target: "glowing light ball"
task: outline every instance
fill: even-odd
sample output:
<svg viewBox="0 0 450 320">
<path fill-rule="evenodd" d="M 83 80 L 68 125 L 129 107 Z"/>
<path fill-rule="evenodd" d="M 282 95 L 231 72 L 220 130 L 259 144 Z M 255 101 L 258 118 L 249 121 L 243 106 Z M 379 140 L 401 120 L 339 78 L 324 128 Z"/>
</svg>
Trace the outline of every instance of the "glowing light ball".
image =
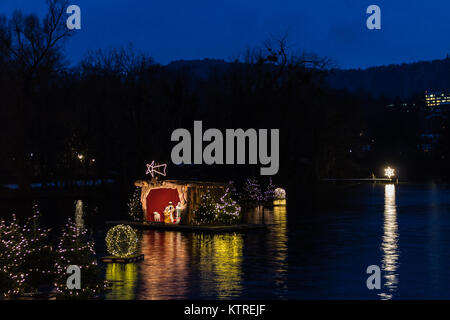
<svg viewBox="0 0 450 320">
<path fill-rule="evenodd" d="M 130 256 L 136 252 L 138 247 L 138 237 L 136 233 L 133 228 L 127 225 L 117 225 L 110 229 L 107 234 L 106 238 L 106 242 L 107 250 L 111 255 L 123 258 Z"/>
<path fill-rule="evenodd" d="M 276 188 L 274 191 L 274 199 L 278 200 L 282 200 L 286 199 L 286 191 L 284 189 L 280 188 Z"/>
</svg>

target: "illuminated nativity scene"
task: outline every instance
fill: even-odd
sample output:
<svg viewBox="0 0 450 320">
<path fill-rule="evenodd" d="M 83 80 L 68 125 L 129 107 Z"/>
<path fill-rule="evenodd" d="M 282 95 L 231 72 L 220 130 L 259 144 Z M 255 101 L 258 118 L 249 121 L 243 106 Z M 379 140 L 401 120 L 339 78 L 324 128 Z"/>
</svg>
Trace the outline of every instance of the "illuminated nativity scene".
<svg viewBox="0 0 450 320">
<path fill-rule="evenodd" d="M 167 224 L 192 224 L 194 221 L 194 214 L 201 204 L 202 196 L 206 194 L 210 195 L 214 198 L 219 199 L 225 192 L 227 184 L 223 183 L 171 180 L 158 180 L 154 178 L 147 181 L 140 180 L 135 182 L 135 186 L 141 187 L 141 201 L 143 212 L 143 220 L 149 222 L 159 222 Z"/>
<path fill-rule="evenodd" d="M 131 221 L 126 223 L 138 227 L 166 230 L 183 230 L 190 231 L 199 230 L 217 232 L 255 228 L 255 226 L 242 223 L 242 212 L 240 204 L 234 198 L 232 190 L 235 190 L 232 183 L 204 182 L 200 181 L 168 180 L 158 179 L 162 176 L 166 176 L 166 164 L 156 164 L 154 161 L 147 165 L 147 175 L 151 175 L 151 179 L 145 180 L 139 180 L 134 183 L 137 188 L 129 204 Z M 106 223 L 115 224 L 119 223 L 112 221 Z"/>
</svg>

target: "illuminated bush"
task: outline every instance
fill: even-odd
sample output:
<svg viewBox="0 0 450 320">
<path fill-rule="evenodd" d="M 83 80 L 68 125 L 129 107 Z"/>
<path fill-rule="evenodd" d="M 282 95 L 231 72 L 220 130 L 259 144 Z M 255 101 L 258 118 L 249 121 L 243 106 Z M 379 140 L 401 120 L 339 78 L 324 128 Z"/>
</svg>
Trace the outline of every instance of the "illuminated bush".
<svg viewBox="0 0 450 320">
<path fill-rule="evenodd" d="M 281 188 L 276 188 L 274 194 L 274 198 L 277 200 L 281 200 L 286 199 L 286 192 L 285 190 Z"/>
</svg>

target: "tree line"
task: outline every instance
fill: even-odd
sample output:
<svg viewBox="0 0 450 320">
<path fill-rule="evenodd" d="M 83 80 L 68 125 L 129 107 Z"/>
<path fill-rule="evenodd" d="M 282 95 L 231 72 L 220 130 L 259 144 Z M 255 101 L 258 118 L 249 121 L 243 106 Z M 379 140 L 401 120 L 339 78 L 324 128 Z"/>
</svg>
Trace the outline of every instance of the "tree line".
<svg viewBox="0 0 450 320">
<path fill-rule="evenodd" d="M 32 182 L 39 182 L 46 186 L 76 187 L 78 181 L 101 181 L 111 179 L 120 185 L 132 188 L 132 180 L 144 177 L 146 162 L 153 160 L 170 163 L 171 133 L 178 128 L 191 128 L 194 120 L 202 120 L 206 127 L 222 129 L 229 128 L 280 128 L 280 170 L 273 182 L 289 185 L 309 185 L 325 177 L 367 176 L 371 173 L 373 158 L 368 151 L 374 129 L 370 125 L 370 109 L 378 107 L 378 102 L 363 95 L 350 94 L 347 90 L 330 88 L 326 80 L 334 66 L 329 59 L 292 50 L 286 37 L 271 38 L 258 47 L 246 51 L 237 58 L 218 65 L 214 64 L 200 75 L 188 62 L 178 67 L 161 65 L 150 56 L 135 49 L 131 46 L 87 52 L 83 60 L 75 66 L 69 68 L 63 46 L 72 33 L 64 25 L 61 14 L 66 1 L 50 0 L 47 17 L 42 18 L 17 12 L 10 17 L 0 16 L 0 167 L 2 183 L 18 182 L 20 189 L 27 190 Z M 193 178 L 215 180 L 242 180 L 247 177 L 259 175 L 259 166 L 172 166 L 167 170 L 172 178 Z"/>
</svg>

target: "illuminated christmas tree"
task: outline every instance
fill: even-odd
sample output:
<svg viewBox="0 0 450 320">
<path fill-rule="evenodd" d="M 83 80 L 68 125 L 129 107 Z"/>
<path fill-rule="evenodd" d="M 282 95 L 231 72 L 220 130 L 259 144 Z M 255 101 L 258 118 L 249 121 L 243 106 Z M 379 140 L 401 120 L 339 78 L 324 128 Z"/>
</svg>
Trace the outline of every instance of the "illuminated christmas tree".
<svg viewBox="0 0 450 320">
<path fill-rule="evenodd" d="M 272 202 L 274 200 L 275 196 L 275 187 L 272 182 L 272 180 L 273 179 L 269 178 L 269 182 L 267 186 L 265 191 L 264 192 L 264 201 L 268 202 Z"/>
<path fill-rule="evenodd" d="M 18 222 L 14 214 L 10 222 L 2 220 L 0 223 L 0 291 L 3 295 L 19 295 L 36 293 L 39 287 L 50 283 L 54 275 L 53 271 L 52 248 L 49 243 L 48 235 L 49 231 L 40 227 L 40 215 L 37 203 L 33 207 L 33 215 L 28 219 L 26 224 L 22 226 Z"/>
<path fill-rule="evenodd" d="M 251 203 L 259 203 L 264 200 L 259 182 L 255 179 L 248 178 L 246 181 L 243 188 L 242 199 L 244 202 Z"/>
<path fill-rule="evenodd" d="M 57 258 L 55 266 L 57 274 L 55 282 L 55 286 L 59 297 L 68 298 L 90 298 L 94 297 L 103 291 L 106 287 L 106 283 L 102 280 L 101 271 L 96 262 L 94 246 L 94 242 L 89 240 L 87 234 L 87 229 L 78 227 L 70 218 L 68 222 L 63 228 L 57 249 Z M 70 265 L 75 265 L 81 268 L 81 289 L 68 289 L 66 283 L 69 275 L 65 272 Z"/>
<path fill-rule="evenodd" d="M 141 198 L 141 191 L 139 187 L 136 187 L 135 192 L 134 190 L 133 194 L 128 203 L 129 213 L 130 216 L 133 221 L 141 221 L 143 218 L 143 213 L 140 196 Z"/>
<path fill-rule="evenodd" d="M 24 289 L 28 292 L 33 292 L 37 290 L 39 286 L 51 283 L 54 277 L 54 259 L 53 249 L 49 241 L 49 229 L 44 229 L 40 227 L 40 220 L 41 216 L 37 202 L 33 206 L 33 216 L 29 217 L 22 231 L 27 244 L 26 251 L 21 268 L 23 273 L 28 275 L 26 280 L 24 283 Z"/>
<path fill-rule="evenodd" d="M 18 295 L 25 292 L 24 284 L 28 277 L 28 273 L 22 271 L 27 251 L 28 242 L 27 241 L 23 234 L 23 228 L 18 224 L 15 214 L 9 223 L 2 219 L 0 223 L 0 291 L 4 296 L 13 295 Z"/>
<path fill-rule="evenodd" d="M 231 224 L 239 222 L 241 218 L 241 208 L 237 202 L 233 199 L 230 187 L 228 187 L 225 191 L 224 195 L 220 199 L 220 201 L 216 205 L 216 210 L 218 213 L 218 222 L 225 224 Z"/>
<path fill-rule="evenodd" d="M 239 222 L 241 217 L 241 208 L 238 204 L 232 197 L 229 186 L 222 197 L 217 202 L 211 195 L 210 191 L 206 191 L 201 197 L 199 208 L 194 212 L 194 222 L 197 224 L 231 224 Z"/>
<path fill-rule="evenodd" d="M 240 194 L 237 189 L 234 181 L 229 181 L 228 184 L 227 188 L 228 188 L 232 198 L 236 200 L 239 200 L 240 196 Z"/>
<path fill-rule="evenodd" d="M 217 222 L 218 216 L 217 208 L 216 207 L 216 203 L 213 198 L 209 190 L 207 190 L 201 197 L 200 204 L 197 210 L 194 211 L 194 223 L 199 224 L 211 224 Z"/>
</svg>

